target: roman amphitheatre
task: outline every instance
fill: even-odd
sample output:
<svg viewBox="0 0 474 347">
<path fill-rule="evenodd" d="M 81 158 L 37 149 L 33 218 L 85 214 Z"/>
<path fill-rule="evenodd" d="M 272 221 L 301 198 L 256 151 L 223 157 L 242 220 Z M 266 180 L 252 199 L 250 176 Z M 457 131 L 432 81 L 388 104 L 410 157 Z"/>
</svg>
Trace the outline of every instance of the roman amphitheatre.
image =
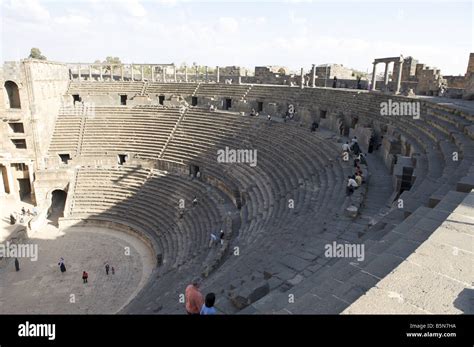
<svg viewBox="0 0 474 347">
<path fill-rule="evenodd" d="M 282 67 L 258 66 L 249 74 L 238 66 L 209 67 L 151 64 L 64 63 L 33 59 L 5 62 L 0 72 L 2 91 L 0 95 L 0 159 L 1 243 L 37 245 L 38 261 L 21 258 L 17 272 L 11 256 L 0 259 L 0 313 L 61 313 L 186 314 L 183 297 L 186 286 L 199 276 L 201 293 L 216 293 L 216 308 L 219 314 L 311 314 L 408 313 L 472 314 L 474 211 L 474 53 L 465 59 L 467 68 L 464 76 L 446 76 L 408 56 L 376 57 L 371 76 L 356 78 L 339 65 L 307 66 L 293 73 Z M 356 169 L 361 171 L 363 180 L 353 192 L 347 186 Z M 357 144 L 363 155 L 353 149 L 342 151 L 345 143 Z M 57 263 L 63 257 L 67 271 L 61 274 Z M 114 267 L 114 274 L 105 274 L 104 264 Z M 218 160 L 218 151 L 228 151 L 225 160 Z M 88 284 L 80 278 L 84 270 L 89 274 Z M 389 113 L 380 110 L 390 104 Z M 18 219 L 11 225 L 10 215 Z"/>
</svg>

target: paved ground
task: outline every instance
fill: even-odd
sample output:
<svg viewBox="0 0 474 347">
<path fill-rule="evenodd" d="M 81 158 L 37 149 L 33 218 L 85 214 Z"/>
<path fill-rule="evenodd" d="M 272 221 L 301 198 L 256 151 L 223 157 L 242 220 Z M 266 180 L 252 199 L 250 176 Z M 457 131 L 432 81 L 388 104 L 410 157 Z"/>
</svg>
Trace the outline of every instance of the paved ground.
<svg viewBox="0 0 474 347">
<path fill-rule="evenodd" d="M 0 313 L 52 314 L 93 313 L 104 314 L 118 312 L 135 296 L 148 279 L 153 269 L 153 258 L 147 247 L 142 242 L 130 235 L 120 232 L 99 228 L 79 228 L 75 227 L 60 231 L 51 223 L 32 235 L 27 243 L 38 246 L 38 261 L 20 258 L 20 271 L 16 273 L 13 259 L 8 259 L 0 264 Z M 9 214 L 2 211 L 2 220 L 0 225 L 1 235 L 6 236 L 12 227 L 5 221 Z M 67 269 L 66 273 L 61 273 L 57 264 L 60 257 L 64 257 Z M 104 266 L 106 262 L 115 267 L 115 275 L 106 275 Z M 89 283 L 84 285 L 81 278 L 83 269 L 89 273 Z M 76 303 L 70 302 L 73 294 Z M 9 208 L 18 208 L 12 203 Z M 129 255 L 125 254 L 127 249 L 130 249 Z"/>
<path fill-rule="evenodd" d="M 474 273 L 472 265 L 474 261 L 474 191 L 464 199 L 464 200 L 423 244 L 419 247 L 392 272 L 384 278 L 343 312 L 349 314 L 391 313 L 400 314 L 414 313 L 419 314 L 427 313 L 440 314 L 473 314 L 474 286 L 473 287 Z"/>
</svg>

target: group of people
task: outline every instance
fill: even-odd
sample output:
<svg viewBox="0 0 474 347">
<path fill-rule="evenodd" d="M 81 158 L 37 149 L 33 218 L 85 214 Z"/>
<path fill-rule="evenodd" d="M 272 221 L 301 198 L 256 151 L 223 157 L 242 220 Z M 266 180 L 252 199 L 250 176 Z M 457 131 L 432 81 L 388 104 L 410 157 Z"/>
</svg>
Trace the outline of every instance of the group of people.
<svg viewBox="0 0 474 347">
<path fill-rule="evenodd" d="M 19 220 L 20 223 L 23 223 L 26 216 L 30 217 L 31 216 L 36 216 L 37 214 L 36 208 L 33 208 L 33 211 L 30 211 L 30 209 L 27 209 L 26 211 L 25 207 L 22 207 L 20 213 L 14 212 L 10 214 L 10 224 L 13 225 Z"/>
<path fill-rule="evenodd" d="M 107 262 L 105 265 L 106 276 L 107 275 L 109 275 L 109 272 L 110 270 L 113 276 L 115 273 L 115 268 L 110 266 Z M 88 279 L 89 275 L 86 271 L 83 271 L 82 277 L 83 283 L 88 283 Z"/>
<path fill-rule="evenodd" d="M 362 164 L 367 164 L 364 155 L 363 155 L 359 146 L 358 141 L 356 136 L 354 136 L 349 144 L 349 141 L 348 141 L 342 145 L 343 156 L 347 156 L 351 154 L 354 156 L 354 174 L 348 176 L 348 179 L 346 189 L 346 195 L 351 196 L 354 192 L 354 191 L 364 183 L 364 174 L 360 166 Z"/>
<path fill-rule="evenodd" d="M 187 286 L 185 292 L 185 304 L 186 310 L 189 315 L 213 315 L 217 313 L 217 312 L 214 306 L 216 298 L 215 293 L 210 292 L 204 298 L 202 294 L 199 289 L 200 285 L 200 278 L 195 278 L 190 285 Z"/>
<path fill-rule="evenodd" d="M 61 257 L 58 263 L 59 268 L 62 274 L 63 273 L 67 271 L 66 269 L 64 257 Z M 109 275 L 110 270 L 113 276 L 115 273 L 115 269 L 112 265 L 112 267 L 107 263 L 105 263 L 105 269 L 106 275 Z M 82 277 L 83 283 L 88 283 L 88 279 L 89 275 L 87 271 L 84 270 L 82 274 Z"/>
</svg>

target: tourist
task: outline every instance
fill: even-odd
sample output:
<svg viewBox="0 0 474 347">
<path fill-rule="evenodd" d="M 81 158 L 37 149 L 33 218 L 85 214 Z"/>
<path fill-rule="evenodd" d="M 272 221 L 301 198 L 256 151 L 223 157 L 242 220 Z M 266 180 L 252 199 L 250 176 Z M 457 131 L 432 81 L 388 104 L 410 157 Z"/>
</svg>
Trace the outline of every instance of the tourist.
<svg viewBox="0 0 474 347">
<path fill-rule="evenodd" d="M 186 310 L 189 315 L 199 315 L 204 302 L 203 296 L 199 290 L 200 282 L 200 278 L 195 278 L 190 285 L 187 286 L 185 292 L 185 304 Z"/>
<path fill-rule="evenodd" d="M 315 121 L 314 120 L 311 126 L 311 132 L 315 132 L 316 130 L 319 126 L 317 122 Z"/>
<path fill-rule="evenodd" d="M 351 141 L 351 145 L 353 145 L 358 142 L 358 140 L 356 136 L 354 136 Z"/>
<path fill-rule="evenodd" d="M 196 196 L 195 195 L 192 201 L 194 207 L 195 206 L 196 206 L 198 202 L 198 200 Z"/>
<path fill-rule="evenodd" d="M 339 132 L 342 137 L 344 133 L 344 124 L 341 120 L 341 122 L 339 126 Z"/>
<path fill-rule="evenodd" d="M 225 234 L 223 230 L 221 228 L 220 235 L 220 242 L 222 246 L 224 243 L 224 238 Z"/>
<path fill-rule="evenodd" d="M 345 152 L 349 153 L 350 151 L 350 146 L 348 141 L 342 145 L 342 149 L 343 153 Z"/>
<path fill-rule="evenodd" d="M 85 271 L 84 270 L 82 275 L 83 283 L 88 283 L 88 273 Z"/>
<path fill-rule="evenodd" d="M 201 176 L 200 171 L 197 171 L 196 174 L 196 178 L 199 179 L 200 179 Z"/>
<path fill-rule="evenodd" d="M 59 262 L 58 264 L 60 268 L 61 273 L 62 273 L 66 272 L 66 268 L 64 262 L 64 258 L 61 257 Z"/>
<path fill-rule="evenodd" d="M 359 155 L 361 151 L 359 146 L 357 141 L 356 143 L 355 141 L 355 144 L 354 142 L 352 146 L 352 150 L 354 154 L 354 155 L 358 156 Z"/>
<path fill-rule="evenodd" d="M 335 75 L 333 81 L 333 86 L 331 87 L 336 88 L 337 88 L 337 78 Z"/>
<path fill-rule="evenodd" d="M 213 233 L 211 233 L 210 238 L 209 244 L 209 248 L 211 248 L 217 241 L 217 236 Z"/>
<path fill-rule="evenodd" d="M 11 212 L 10 217 L 10 224 L 12 225 L 16 224 L 16 219 L 15 217 Z"/>
<path fill-rule="evenodd" d="M 26 208 L 22 207 L 21 212 L 22 215 L 24 216 L 26 213 L 25 209 Z"/>
<path fill-rule="evenodd" d="M 356 173 L 355 178 L 355 180 L 358 186 L 361 186 L 363 181 L 362 175 L 360 173 Z"/>
<path fill-rule="evenodd" d="M 181 209 L 179 211 L 179 219 L 182 219 L 184 215 L 184 211 L 185 210 Z"/>
<path fill-rule="evenodd" d="M 256 112 L 255 109 L 252 109 L 250 115 L 250 116 L 254 117 L 252 116 L 256 116 Z"/>
<path fill-rule="evenodd" d="M 28 215 L 26 216 L 31 216 L 31 213 L 29 209 L 28 209 L 26 213 Z"/>
<path fill-rule="evenodd" d="M 367 162 L 365 157 L 363 153 L 359 153 L 356 158 L 354 162 L 354 167 L 356 167 L 360 164 L 367 165 Z"/>
<path fill-rule="evenodd" d="M 354 176 L 348 176 L 348 182 L 346 190 L 346 195 L 352 195 L 354 191 L 358 186 L 356 180 L 355 182 Z"/>
<path fill-rule="evenodd" d="M 110 267 L 108 263 L 107 262 L 105 266 L 106 274 L 107 276 L 109 273 L 109 271 Z"/>
<path fill-rule="evenodd" d="M 214 306 L 215 302 L 215 294 L 213 293 L 208 293 L 205 298 L 205 301 L 200 311 L 200 315 L 214 315 L 216 314 L 216 310 Z"/>
<path fill-rule="evenodd" d="M 20 270 L 19 262 L 18 258 L 15 258 L 15 263 L 14 261 L 15 265 L 15 268 L 17 272 Z"/>
</svg>

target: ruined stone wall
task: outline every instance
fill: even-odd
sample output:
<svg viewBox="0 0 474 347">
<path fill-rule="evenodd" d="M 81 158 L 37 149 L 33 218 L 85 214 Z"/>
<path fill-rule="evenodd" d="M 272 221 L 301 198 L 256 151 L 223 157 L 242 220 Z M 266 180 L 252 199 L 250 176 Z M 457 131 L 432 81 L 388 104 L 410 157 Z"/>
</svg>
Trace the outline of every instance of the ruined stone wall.
<svg viewBox="0 0 474 347">
<path fill-rule="evenodd" d="M 0 123 L 0 158 L 11 158 L 23 161 L 33 160 L 35 156 L 31 127 L 28 126 L 28 121 L 30 117 L 28 94 L 24 71 L 20 62 L 4 62 L 1 84 L 2 86 L 2 104 L 1 115 L 3 122 Z M 20 103 L 20 108 L 12 108 L 11 109 L 5 83 L 9 81 L 15 83 L 18 87 Z M 16 149 L 11 139 L 26 139 L 27 149 Z M 24 133 L 14 133 L 10 126 L 11 123 L 23 123 L 24 127 Z"/>
<path fill-rule="evenodd" d="M 356 78 L 352 69 L 347 68 L 342 65 L 338 64 L 331 64 L 328 66 L 317 66 L 316 69 L 316 76 L 323 79 L 326 78 L 326 75 L 328 76 L 327 78 L 332 79 L 335 77 L 339 79 L 356 79 Z"/>
<path fill-rule="evenodd" d="M 412 81 L 416 79 L 416 67 L 418 64 L 418 60 L 413 58 L 414 57 L 408 57 L 403 59 L 402 72 L 401 78 L 402 82 L 405 81 Z M 399 66 L 398 64 L 394 64 L 392 75 L 393 76 L 397 76 L 398 74 Z"/>
<path fill-rule="evenodd" d="M 4 62 L 1 79 L 2 89 L 2 96 L 0 100 L 0 116 L 3 120 L 0 124 L 0 164 L 6 167 L 10 192 L 14 197 L 19 198 L 19 178 L 25 179 L 29 178 L 32 193 L 31 198 L 35 200 L 34 183 L 35 171 L 43 167 L 44 160 L 54 128 L 55 122 L 63 95 L 66 91 L 69 80 L 68 70 L 64 64 L 29 59 L 18 62 Z M 6 82 L 15 84 L 18 88 L 19 107 L 12 107 L 7 91 Z M 26 141 L 26 148 L 17 148 L 13 141 Z M 23 125 L 23 131 L 14 131 L 14 127 L 19 125 Z M 26 169 L 23 171 L 18 169 L 18 165 L 22 165 Z"/>
<path fill-rule="evenodd" d="M 439 92 L 440 87 L 446 84 L 446 80 L 443 79 L 440 73 L 440 69 L 432 69 L 427 67 L 423 64 L 418 64 L 416 70 L 416 78 L 418 82 L 416 89 L 416 94 L 421 95 L 428 95 L 437 96 Z"/>
<path fill-rule="evenodd" d="M 465 89 L 463 94 L 463 98 L 469 100 L 473 100 L 474 98 L 474 53 L 470 53 L 469 61 L 467 71 L 465 77 Z"/>
<path fill-rule="evenodd" d="M 446 79 L 447 85 L 450 88 L 464 88 L 465 86 L 465 76 L 443 76 L 444 79 Z"/>
</svg>

